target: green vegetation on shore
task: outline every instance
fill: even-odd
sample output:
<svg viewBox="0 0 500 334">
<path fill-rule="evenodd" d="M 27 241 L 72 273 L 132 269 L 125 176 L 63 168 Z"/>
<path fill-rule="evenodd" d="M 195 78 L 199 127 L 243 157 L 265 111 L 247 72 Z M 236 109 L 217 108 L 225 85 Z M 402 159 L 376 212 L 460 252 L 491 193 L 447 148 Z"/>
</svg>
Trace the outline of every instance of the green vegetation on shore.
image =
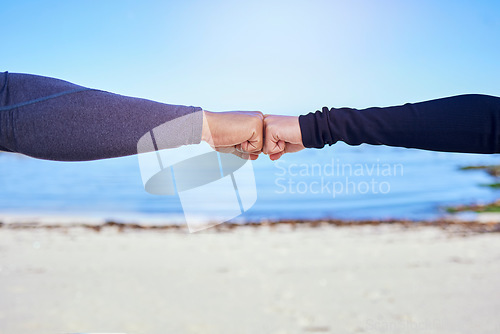
<svg viewBox="0 0 500 334">
<path fill-rule="evenodd" d="M 481 212 L 500 212 L 500 200 L 496 200 L 495 202 L 484 204 L 459 205 L 459 206 L 448 207 L 447 206 L 446 211 L 450 213 L 454 213 L 466 211 Z"/>
<path fill-rule="evenodd" d="M 460 168 L 460 170 L 483 170 L 496 179 L 496 182 L 495 182 L 488 184 L 481 184 L 481 186 L 483 186 L 493 188 L 500 188 L 500 165 L 479 165 L 477 166 L 465 166 Z"/>
<path fill-rule="evenodd" d="M 481 184 L 481 186 L 483 186 L 493 188 L 500 188 L 500 182 L 494 182 L 496 183 L 485 184 Z"/>
<path fill-rule="evenodd" d="M 460 168 L 460 170 L 484 170 L 489 174 L 494 177 L 500 177 L 500 165 L 480 165 L 478 166 L 465 166 Z"/>
<path fill-rule="evenodd" d="M 446 211 L 450 213 L 454 213 L 466 211 L 481 212 L 500 212 L 500 199 L 491 203 L 483 204 L 459 205 L 460 206 L 447 207 Z M 465 166 L 460 168 L 460 170 L 484 170 L 490 175 L 495 178 L 495 182 L 488 184 L 482 184 L 482 186 L 486 186 L 491 188 L 500 189 L 500 181 L 499 183 L 500 175 L 500 165 L 481 165 L 477 166 Z"/>
</svg>

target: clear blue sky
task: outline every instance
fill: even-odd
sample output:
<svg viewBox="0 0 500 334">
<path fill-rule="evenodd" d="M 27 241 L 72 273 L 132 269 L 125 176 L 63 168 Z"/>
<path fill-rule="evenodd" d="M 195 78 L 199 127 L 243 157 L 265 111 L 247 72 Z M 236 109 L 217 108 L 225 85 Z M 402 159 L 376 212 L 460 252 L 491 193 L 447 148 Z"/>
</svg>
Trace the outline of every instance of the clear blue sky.
<svg viewBox="0 0 500 334">
<path fill-rule="evenodd" d="M 360 107 L 392 105 L 463 93 L 479 93 L 500 95 L 500 1 L 425 0 L 415 1 L 314 1 L 259 1 L 17 1 L 1 2 L 2 38 L 0 57 L 0 71 L 31 73 L 61 78 L 78 84 L 169 103 L 200 106 L 210 110 L 261 110 L 266 113 L 300 114 L 315 110 L 325 105 Z"/>
</svg>

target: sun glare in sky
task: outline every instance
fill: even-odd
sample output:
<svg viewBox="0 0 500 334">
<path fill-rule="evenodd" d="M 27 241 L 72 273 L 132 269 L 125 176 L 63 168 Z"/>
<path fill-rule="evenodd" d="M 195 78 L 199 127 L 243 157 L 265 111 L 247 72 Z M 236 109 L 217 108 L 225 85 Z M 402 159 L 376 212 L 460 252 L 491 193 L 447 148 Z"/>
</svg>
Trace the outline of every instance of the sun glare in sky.
<svg viewBox="0 0 500 334">
<path fill-rule="evenodd" d="M 392 105 L 465 93 L 500 94 L 500 1 L 385 1 L 66 1 L 16 1 L 2 4 L 3 49 L 0 55 L 1 70 L 38 74 L 64 79 L 78 84 L 126 95 L 142 97 L 168 103 L 200 106 L 208 110 L 261 110 L 266 113 L 303 114 L 324 107 L 362 107 Z"/>
</svg>

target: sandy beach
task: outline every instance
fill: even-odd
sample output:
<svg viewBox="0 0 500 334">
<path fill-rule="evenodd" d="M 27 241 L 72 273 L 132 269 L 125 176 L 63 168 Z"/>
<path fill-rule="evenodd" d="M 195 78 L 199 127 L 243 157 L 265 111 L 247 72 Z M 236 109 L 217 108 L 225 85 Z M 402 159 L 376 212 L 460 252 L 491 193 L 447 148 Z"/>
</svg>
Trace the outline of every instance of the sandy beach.
<svg viewBox="0 0 500 334">
<path fill-rule="evenodd" d="M 498 333 L 500 329 L 500 233 L 456 233 L 433 226 L 413 227 L 391 224 L 377 226 L 317 227 L 284 225 L 255 227 L 248 226 L 225 230 L 212 229 L 191 235 L 184 230 L 139 230 L 108 227 L 98 230 L 78 227 L 57 229 L 36 228 L 28 229 L 0 228 L 0 334 L 101 332 L 142 333 L 481 333 Z"/>
</svg>

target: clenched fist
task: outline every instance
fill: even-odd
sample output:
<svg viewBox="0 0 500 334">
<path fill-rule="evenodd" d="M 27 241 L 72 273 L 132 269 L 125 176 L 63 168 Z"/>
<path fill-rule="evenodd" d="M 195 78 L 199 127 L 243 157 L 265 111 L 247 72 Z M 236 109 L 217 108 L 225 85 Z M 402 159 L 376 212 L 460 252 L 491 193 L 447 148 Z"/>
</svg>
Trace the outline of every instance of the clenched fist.
<svg viewBox="0 0 500 334">
<path fill-rule="evenodd" d="M 264 117 L 264 140 L 263 153 L 269 155 L 271 160 L 278 160 L 283 154 L 300 151 L 305 148 L 302 142 L 302 137 L 298 117 L 294 116 L 266 115 Z"/>
<path fill-rule="evenodd" d="M 206 142 L 219 152 L 228 153 L 232 153 L 244 159 L 248 159 L 255 160 L 262 151 L 263 143 L 263 123 L 264 117 L 262 113 L 258 111 L 241 111 L 215 112 L 203 111 L 203 117 L 202 140 Z"/>
</svg>

